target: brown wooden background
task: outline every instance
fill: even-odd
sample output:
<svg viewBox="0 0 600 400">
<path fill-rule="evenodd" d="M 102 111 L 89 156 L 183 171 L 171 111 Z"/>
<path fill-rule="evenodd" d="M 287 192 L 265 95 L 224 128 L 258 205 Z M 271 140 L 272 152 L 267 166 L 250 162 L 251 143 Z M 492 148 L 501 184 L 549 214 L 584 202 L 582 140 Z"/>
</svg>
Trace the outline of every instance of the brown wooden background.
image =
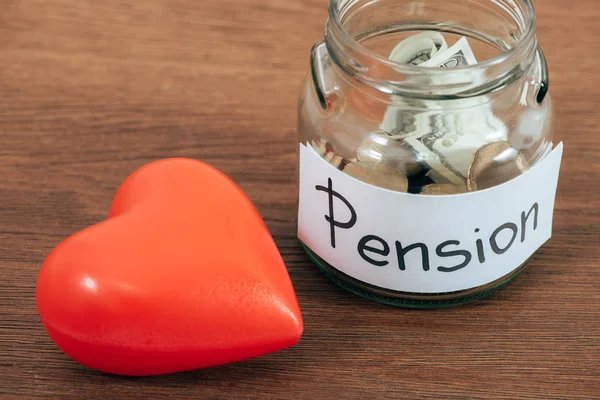
<svg viewBox="0 0 600 400">
<path fill-rule="evenodd" d="M 551 88 L 557 111 L 557 137 L 567 144 L 556 209 L 554 238 L 537 255 L 532 265 L 518 280 L 488 300 L 458 309 L 434 311 L 410 311 L 373 304 L 331 285 L 308 261 L 295 238 L 295 115 L 298 89 L 308 67 L 309 47 L 323 36 L 327 0 L 2 0 L 0 10 L 0 399 L 44 396 L 75 399 L 142 398 L 290 398 L 321 399 L 354 398 L 562 398 L 600 398 L 600 230 L 599 93 L 600 13 L 595 0 L 536 0 L 540 40 L 551 68 Z M 70 360 L 56 348 L 39 323 L 33 292 L 39 267 L 46 254 L 63 238 L 106 217 L 116 187 L 130 172 L 150 161 L 171 155 L 204 159 L 232 177 L 257 205 L 278 244 L 295 285 L 305 321 L 305 333 L 299 344 L 282 352 L 231 365 L 175 375 L 136 379 L 109 376 L 86 369 Z"/>
</svg>

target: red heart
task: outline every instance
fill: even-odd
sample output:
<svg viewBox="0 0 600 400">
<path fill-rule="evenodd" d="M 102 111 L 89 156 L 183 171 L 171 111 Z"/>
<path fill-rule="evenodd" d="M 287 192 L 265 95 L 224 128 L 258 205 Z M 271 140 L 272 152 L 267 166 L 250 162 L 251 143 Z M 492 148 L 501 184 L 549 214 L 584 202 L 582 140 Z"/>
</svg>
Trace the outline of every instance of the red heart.
<svg viewBox="0 0 600 400">
<path fill-rule="evenodd" d="M 145 165 L 127 178 L 115 195 L 108 219 L 85 229 L 64 240 L 48 255 L 41 268 L 36 291 L 36 301 L 43 325 L 58 347 L 76 361 L 100 371 L 126 375 L 151 375 L 183 371 L 238 361 L 283 349 L 296 343 L 302 334 L 303 324 L 295 293 L 285 266 L 264 222 L 250 201 L 234 183 L 217 170 L 201 162 L 185 159 L 166 159 Z"/>
</svg>

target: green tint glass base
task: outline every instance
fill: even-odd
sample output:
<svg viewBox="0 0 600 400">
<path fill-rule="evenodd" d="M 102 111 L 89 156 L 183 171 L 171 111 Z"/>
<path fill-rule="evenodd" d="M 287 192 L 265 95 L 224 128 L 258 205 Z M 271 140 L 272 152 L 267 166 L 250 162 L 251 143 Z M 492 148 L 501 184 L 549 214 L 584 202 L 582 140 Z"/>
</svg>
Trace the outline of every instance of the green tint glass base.
<svg viewBox="0 0 600 400">
<path fill-rule="evenodd" d="M 300 242 L 311 260 L 328 278 L 341 287 L 353 293 L 375 302 L 400 307 L 422 309 L 445 308 L 463 305 L 488 297 L 516 278 L 526 267 L 530 259 L 509 274 L 491 283 L 478 287 L 462 291 L 426 294 L 395 291 L 374 286 L 358 280 L 347 275 L 327 263 L 303 243 Z"/>
</svg>

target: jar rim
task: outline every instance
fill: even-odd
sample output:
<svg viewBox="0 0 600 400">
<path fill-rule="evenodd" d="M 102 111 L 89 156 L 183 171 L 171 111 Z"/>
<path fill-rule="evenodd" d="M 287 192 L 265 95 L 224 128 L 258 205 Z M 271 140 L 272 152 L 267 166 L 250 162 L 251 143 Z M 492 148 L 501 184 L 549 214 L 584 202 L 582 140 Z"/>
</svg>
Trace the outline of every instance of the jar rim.
<svg viewBox="0 0 600 400">
<path fill-rule="evenodd" d="M 533 61 L 537 44 L 535 39 L 536 29 L 536 19 L 535 10 L 531 0 L 518 0 L 524 4 L 523 9 L 519 8 L 523 15 L 524 30 L 521 35 L 511 47 L 497 55 L 472 65 L 455 67 L 451 69 L 443 69 L 432 67 L 425 67 L 393 61 L 369 49 L 363 45 L 349 33 L 343 25 L 341 9 L 350 3 L 361 0 L 330 0 L 328 9 L 329 17 L 326 29 L 326 44 L 332 59 L 347 72 L 356 77 L 361 81 L 385 93 L 394 94 L 400 93 L 412 97 L 409 93 L 413 93 L 432 91 L 433 87 L 424 81 L 417 81 L 410 84 L 402 81 L 386 79 L 388 74 L 378 76 L 368 73 L 374 71 L 392 70 L 400 76 L 415 77 L 426 73 L 430 76 L 443 76 L 453 83 L 452 88 L 447 88 L 449 94 L 463 92 L 468 84 L 473 82 L 461 81 L 461 73 L 464 80 L 465 72 L 473 71 L 494 70 L 495 76 L 488 80 L 506 81 L 507 76 L 528 68 Z M 438 94 L 432 97 L 444 98 L 442 85 L 437 84 Z M 471 88 L 465 92 L 477 93 L 482 91 Z M 368 60 L 370 67 L 366 67 L 361 60 Z M 497 4 L 507 0 L 489 0 Z M 531 59 L 526 61 L 527 65 L 523 67 L 523 59 Z M 505 68 L 498 68 L 504 64 Z"/>
</svg>

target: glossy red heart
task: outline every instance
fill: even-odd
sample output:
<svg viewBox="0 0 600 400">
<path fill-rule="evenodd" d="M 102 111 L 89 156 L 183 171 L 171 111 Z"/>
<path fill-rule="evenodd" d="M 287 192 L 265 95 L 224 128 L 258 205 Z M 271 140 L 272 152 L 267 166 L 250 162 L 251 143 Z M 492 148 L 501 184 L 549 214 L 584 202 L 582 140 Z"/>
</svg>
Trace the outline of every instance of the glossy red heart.
<svg viewBox="0 0 600 400">
<path fill-rule="evenodd" d="M 186 159 L 164 159 L 144 166 L 127 178 L 115 195 L 108 219 L 74 234 L 54 248 L 42 265 L 37 284 L 36 301 L 43 325 L 58 347 L 76 361 L 100 371 L 126 375 L 152 375 L 183 371 L 243 360 L 283 349 L 296 343 L 302 334 L 303 324 L 295 293 L 285 266 L 270 233 L 254 206 L 241 190 L 221 172 L 202 162 Z"/>
</svg>

